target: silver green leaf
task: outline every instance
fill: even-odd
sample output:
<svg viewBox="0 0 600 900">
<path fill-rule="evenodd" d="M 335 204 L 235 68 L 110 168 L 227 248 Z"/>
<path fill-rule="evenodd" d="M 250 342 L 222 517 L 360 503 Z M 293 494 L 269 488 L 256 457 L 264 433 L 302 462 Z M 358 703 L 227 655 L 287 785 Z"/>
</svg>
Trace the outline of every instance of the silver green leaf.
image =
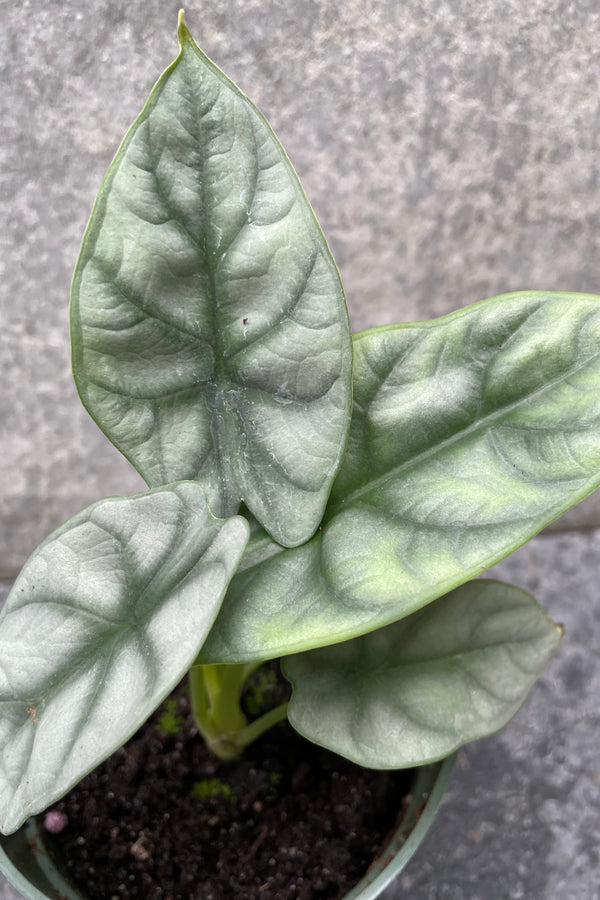
<svg viewBox="0 0 600 900">
<path fill-rule="evenodd" d="M 354 341 L 354 409 L 346 456 L 331 493 L 322 528 L 305 546 L 276 554 L 236 575 L 202 655 L 208 662 L 267 658 L 345 640 L 395 621 L 474 577 L 517 548 L 600 484 L 600 299 L 594 296 L 529 292 L 494 298 L 431 322 L 386 327 L 358 334 Z"/>
<path fill-rule="evenodd" d="M 159 80 L 112 163 L 100 189 L 82 245 L 73 281 L 71 313 L 74 375 L 83 402 L 100 427 L 153 487 L 179 480 L 196 479 L 205 485 L 213 512 L 223 517 L 236 513 L 241 499 L 276 541 L 290 547 L 306 541 L 316 530 L 344 449 L 350 417 L 351 350 L 348 319 L 341 282 L 323 236 L 288 158 L 262 115 L 241 92 L 199 49 L 181 20 L 179 30 L 180 54 Z"/>
<path fill-rule="evenodd" d="M 517 588 L 498 582 L 477 580 L 463 586 L 403 620 L 354 640 L 284 658 L 283 671 L 294 687 L 287 714 L 293 727 L 307 738 L 363 766 L 382 769 L 411 767 L 443 758 L 463 744 L 497 732 L 514 716 L 559 645 L 562 630 L 548 619 L 533 597 Z"/>
<path fill-rule="evenodd" d="M 240 517 L 217 521 L 210 513 L 203 490 L 197 483 L 184 483 L 124 498 L 111 498 L 92 505 L 54 532 L 27 561 L 0 614 L 0 831 L 11 834 L 29 815 L 39 812 L 60 796 L 131 736 L 188 670 L 213 622 L 231 576 L 241 556 L 248 537 L 248 524 Z"/>
</svg>

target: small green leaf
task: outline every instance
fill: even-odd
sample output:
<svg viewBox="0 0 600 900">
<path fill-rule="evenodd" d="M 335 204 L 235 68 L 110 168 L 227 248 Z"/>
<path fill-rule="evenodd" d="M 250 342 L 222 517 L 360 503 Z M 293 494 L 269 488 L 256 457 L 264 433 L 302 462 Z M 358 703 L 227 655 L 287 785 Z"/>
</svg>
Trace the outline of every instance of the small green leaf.
<svg viewBox="0 0 600 900">
<path fill-rule="evenodd" d="M 230 578 L 242 554 L 249 533 L 246 521 L 238 517 L 223 521 L 211 517 L 201 485 L 182 483 L 147 493 L 100 501 L 81 512 L 52 534 L 29 559 L 15 583 L 0 616 L 0 830 L 9 834 L 29 816 L 43 810 L 128 739 L 179 681 L 191 665 L 215 617 Z"/>
<path fill-rule="evenodd" d="M 533 598 L 517 588 L 498 582 L 479 580 L 463 586 L 403 620 L 359 638 L 286 658 L 282 662 L 283 671 L 294 687 L 287 714 L 293 727 L 306 737 L 366 767 L 386 769 L 411 767 L 443 758 L 463 744 L 498 731 L 512 718 L 559 645 L 562 630 L 553 624 Z"/>
<path fill-rule="evenodd" d="M 600 299 L 594 296 L 529 292 L 495 298 L 431 322 L 386 327 L 358 334 L 354 341 L 354 410 L 345 460 L 332 490 L 322 529 L 303 547 L 283 552 L 254 536 L 256 566 L 245 565 L 232 583 L 222 610 L 201 655 L 207 663 L 270 658 L 350 638 L 398 620 L 475 576 L 517 548 L 600 484 Z"/>
<path fill-rule="evenodd" d="M 225 75 L 198 49 L 182 21 L 179 56 L 158 82 L 115 157 L 101 186 L 84 239 L 73 280 L 71 316 L 74 376 L 84 404 L 107 436 L 132 462 L 151 487 L 189 478 L 205 485 L 213 512 L 224 517 L 235 513 L 242 499 L 267 531 L 280 543 L 290 547 L 306 541 L 318 527 L 344 448 L 350 418 L 350 335 L 343 291 L 334 262 L 292 166 L 263 116 Z"/>
</svg>

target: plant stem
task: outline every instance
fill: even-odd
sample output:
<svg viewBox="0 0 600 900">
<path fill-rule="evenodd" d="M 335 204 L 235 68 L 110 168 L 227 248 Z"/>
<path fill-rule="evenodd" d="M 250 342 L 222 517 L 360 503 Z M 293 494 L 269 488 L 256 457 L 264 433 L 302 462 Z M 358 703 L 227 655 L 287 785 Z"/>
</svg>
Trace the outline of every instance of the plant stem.
<svg viewBox="0 0 600 900">
<path fill-rule="evenodd" d="M 189 673 L 189 681 L 192 710 L 197 727 L 210 749 L 222 759 L 229 759 L 239 755 L 243 749 L 270 728 L 287 716 L 287 702 L 267 712 L 249 724 L 240 705 L 241 691 L 246 680 L 262 663 L 250 663 L 235 665 L 193 665 Z"/>
<path fill-rule="evenodd" d="M 232 736 L 240 751 L 255 740 L 265 732 L 279 722 L 287 718 L 288 700 L 278 706 L 272 709 L 249 724 Z"/>
</svg>

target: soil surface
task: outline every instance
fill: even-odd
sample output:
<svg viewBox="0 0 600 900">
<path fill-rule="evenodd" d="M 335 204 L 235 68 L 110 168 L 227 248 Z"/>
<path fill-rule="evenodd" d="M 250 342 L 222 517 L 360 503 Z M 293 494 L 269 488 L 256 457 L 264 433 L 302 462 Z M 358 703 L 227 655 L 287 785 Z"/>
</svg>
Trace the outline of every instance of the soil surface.
<svg viewBox="0 0 600 900">
<path fill-rule="evenodd" d="M 234 762 L 219 762 L 205 747 L 194 726 L 185 691 L 179 690 L 125 745 L 40 818 L 46 822 L 47 844 L 54 856 L 65 858 L 70 877 L 91 900 L 284 900 L 332 900 L 343 897 L 362 877 L 394 828 L 411 780 L 411 772 L 381 772 L 366 770 L 302 739 L 286 722 L 275 727 Z"/>
</svg>

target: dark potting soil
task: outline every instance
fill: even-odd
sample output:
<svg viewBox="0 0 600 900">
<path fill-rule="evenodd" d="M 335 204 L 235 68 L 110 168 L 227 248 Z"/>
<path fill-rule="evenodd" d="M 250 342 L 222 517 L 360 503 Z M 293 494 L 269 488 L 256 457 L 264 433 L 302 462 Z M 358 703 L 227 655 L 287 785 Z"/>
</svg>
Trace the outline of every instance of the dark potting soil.
<svg viewBox="0 0 600 900">
<path fill-rule="evenodd" d="M 65 861 L 70 878 L 90 900 L 283 900 L 333 900 L 344 896 L 362 877 L 391 834 L 410 786 L 410 773 L 367 771 L 301 738 L 286 722 L 278 725 L 248 749 L 242 759 L 224 763 L 209 753 L 194 727 L 187 696 L 181 690 L 156 712 L 132 739 L 40 818 L 59 834 L 46 833 L 49 852 Z"/>
</svg>

